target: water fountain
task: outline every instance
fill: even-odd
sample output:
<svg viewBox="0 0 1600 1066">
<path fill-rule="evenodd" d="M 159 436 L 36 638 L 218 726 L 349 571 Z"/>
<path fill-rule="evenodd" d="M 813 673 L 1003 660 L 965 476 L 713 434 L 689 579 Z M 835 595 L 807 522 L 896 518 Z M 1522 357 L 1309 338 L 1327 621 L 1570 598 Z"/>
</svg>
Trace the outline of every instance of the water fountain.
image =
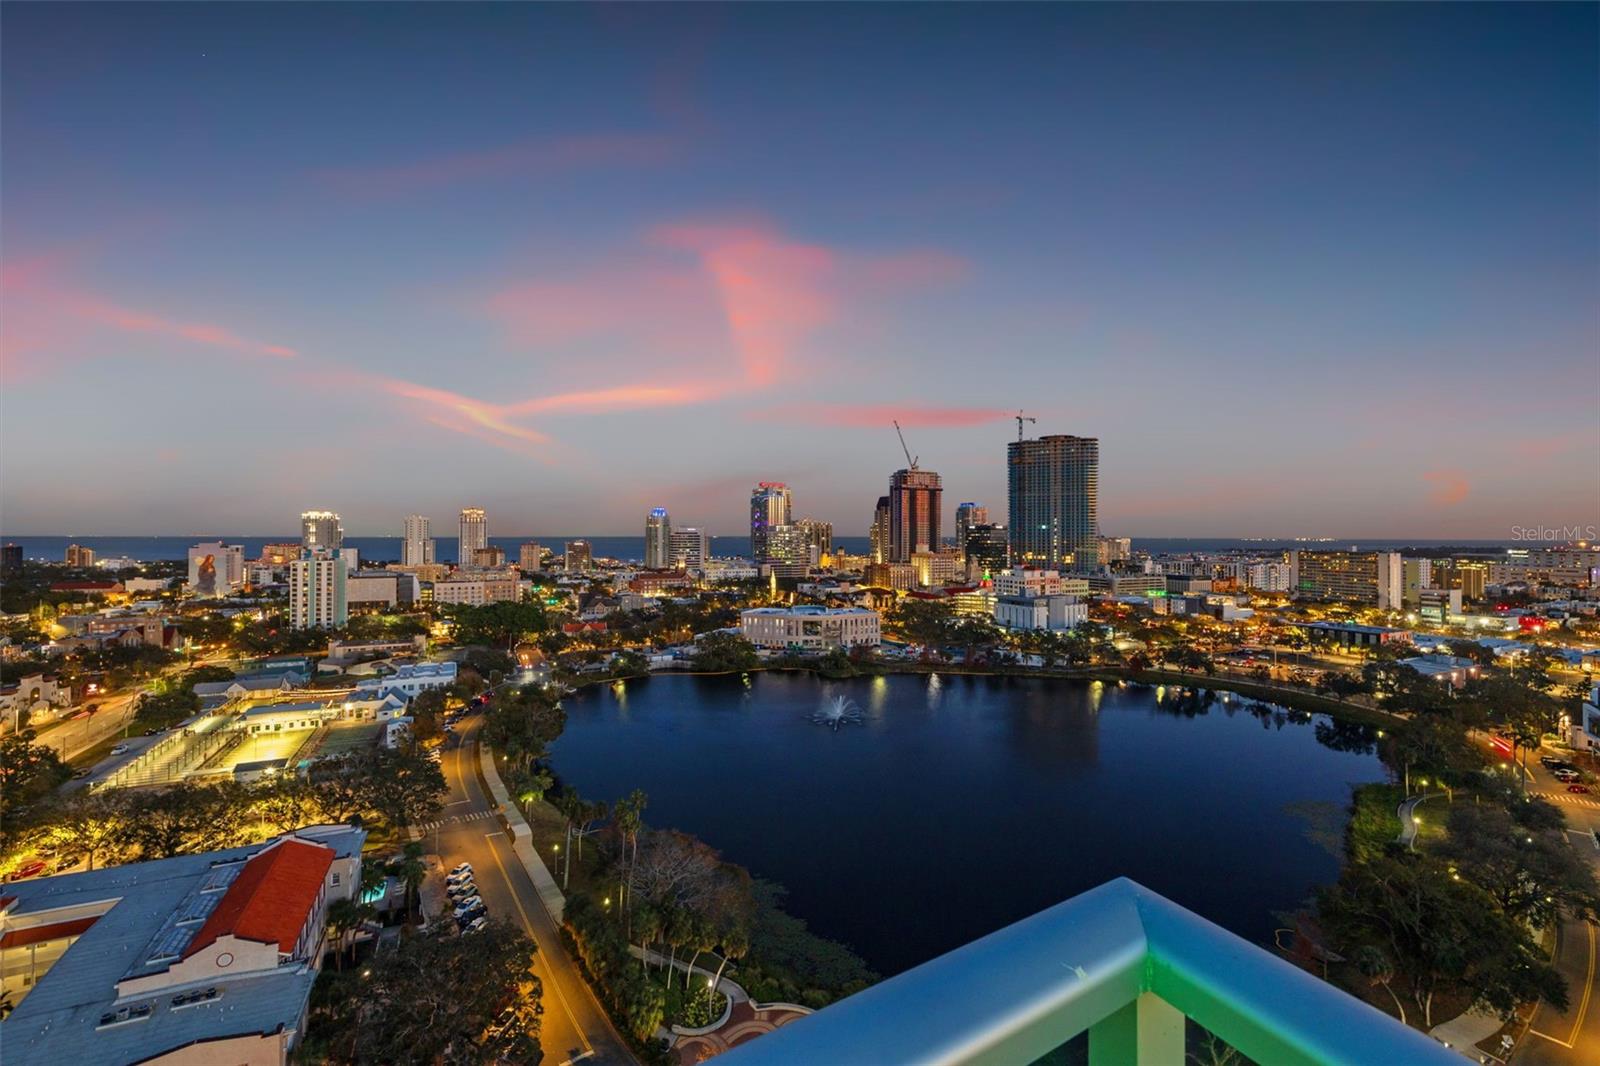
<svg viewBox="0 0 1600 1066">
<path fill-rule="evenodd" d="M 835 732 L 846 724 L 860 724 L 864 719 L 863 713 L 853 700 L 846 696 L 840 695 L 834 697 L 820 708 L 810 719 L 813 723 L 827 726 Z"/>
</svg>

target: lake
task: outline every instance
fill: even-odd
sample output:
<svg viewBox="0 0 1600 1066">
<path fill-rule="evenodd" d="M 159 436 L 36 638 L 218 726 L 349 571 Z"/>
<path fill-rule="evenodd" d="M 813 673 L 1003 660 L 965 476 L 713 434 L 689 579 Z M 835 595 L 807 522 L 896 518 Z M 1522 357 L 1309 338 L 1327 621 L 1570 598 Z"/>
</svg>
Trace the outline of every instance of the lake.
<svg viewBox="0 0 1600 1066">
<path fill-rule="evenodd" d="M 788 908 L 819 933 L 848 943 L 885 975 L 903 970 L 1119 875 L 1128 876 L 1254 942 L 1269 943 L 1280 911 L 1291 911 L 1339 873 L 1338 849 L 1352 786 L 1385 778 L 1364 728 L 1221 696 L 1204 705 L 1169 690 L 1074 681 L 910 675 L 831 681 L 800 673 L 755 673 L 748 678 L 665 676 L 588 688 L 566 699 L 568 723 L 551 756 L 556 773 L 587 798 L 612 801 L 639 787 L 648 793 L 647 823 L 693 833 L 757 875 L 788 887 Z M 863 720 L 833 730 L 811 718 L 837 695 L 855 702 Z"/>
</svg>

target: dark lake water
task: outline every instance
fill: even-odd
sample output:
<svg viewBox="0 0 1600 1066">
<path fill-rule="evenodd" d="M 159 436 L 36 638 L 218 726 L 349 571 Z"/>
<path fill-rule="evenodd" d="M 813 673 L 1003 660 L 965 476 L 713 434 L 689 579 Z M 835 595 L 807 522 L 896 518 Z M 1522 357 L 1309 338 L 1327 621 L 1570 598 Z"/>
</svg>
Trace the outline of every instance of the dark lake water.
<svg viewBox="0 0 1600 1066">
<path fill-rule="evenodd" d="M 1119 875 L 1128 876 L 1255 942 L 1270 941 L 1277 911 L 1291 910 L 1339 873 L 1336 853 L 1352 785 L 1383 779 L 1383 768 L 1371 752 L 1337 750 L 1339 727 L 1323 716 L 1253 715 L 1238 696 L 1184 716 L 1172 691 L 1077 682 L 907 675 L 833 682 L 802 674 L 757 673 L 746 684 L 737 677 L 661 677 L 587 689 L 567 700 L 568 726 L 552 752 L 556 772 L 588 798 L 614 800 L 638 786 L 649 794 L 648 823 L 692 832 L 755 873 L 789 888 L 789 909 L 822 934 L 847 942 L 885 975 L 912 966 Z M 809 719 L 839 694 L 860 705 L 865 721 L 834 731 Z"/>
</svg>

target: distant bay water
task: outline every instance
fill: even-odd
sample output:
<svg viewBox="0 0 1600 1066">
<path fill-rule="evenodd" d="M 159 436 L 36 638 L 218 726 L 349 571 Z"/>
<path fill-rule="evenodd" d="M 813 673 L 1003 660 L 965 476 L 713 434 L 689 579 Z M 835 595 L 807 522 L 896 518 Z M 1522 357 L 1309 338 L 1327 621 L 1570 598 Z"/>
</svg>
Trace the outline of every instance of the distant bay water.
<svg viewBox="0 0 1600 1066">
<path fill-rule="evenodd" d="M 298 542 L 298 533 L 277 535 L 197 534 L 182 536 L 55 535 L 15 536 L 0 534 L 0 541 L 21 545 L 26 559 L 56 562 L 63 561 L 67 545 L 75 543 L 93 549 L 99 558 L 126 557 L 141 561 L 186 560 L 188 548 L 198 542 L 219 540 L 244 546 L 246 558 L 259 558 L 263 544 Z M 1299 548 L 1378 550 L 1417 548 L 1497 549 L 1505 547 L 1501 541 L 1451 539 L 1361 539 L 1318 541 L 1260 540 L 1237 538 L 1133 538 L 1132 548 L 1156 554 L 1239 550 L 1272 551 Z M 595 556 L 633 561 L 643 559 L 644 536 L 534 536 L 491 536 L 490 543 L 505 550 L 508 560 L 516 560 L 520 544 L 532 540 L 560 555 L 567 540 L 588 539 Z M 347 536 L 344 545 L 358 549 L 361 560 L 379 563 L 400 560 L 400 536 Z M 712 553 L 720 557 L 749 556 L 749 540 L 745 535 L 713 536 Z M 458 562 L 457 537 L 437 537 L 436 556 L 439 562 Z M 835 543 L 845 551 L 864 555 L 870 548 L 868 536 L 838 536 Z"/>
</svg>

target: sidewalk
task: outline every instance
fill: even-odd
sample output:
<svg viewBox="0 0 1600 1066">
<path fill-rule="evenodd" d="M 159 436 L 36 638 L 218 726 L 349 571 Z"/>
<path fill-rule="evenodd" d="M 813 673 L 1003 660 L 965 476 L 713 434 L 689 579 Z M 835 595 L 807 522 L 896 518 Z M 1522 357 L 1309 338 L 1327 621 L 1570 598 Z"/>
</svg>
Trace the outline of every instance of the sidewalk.
<svg viewBox="0 0 1600 1066">
<path fill-rule="evenodd" d="M 1440 797 L 1446 794 L 1437 792 L 1414 796 L 1401 803 L 1396 811 L 1401 823 L 1401 831 L 1396 839 L 1398 843 L 1411 849 L 1418 833 L 1418 820 L 1414 814 L 1415 807 L 1427 799 Z"/>
<path fill-rule="evenodd" d="M 558 925 L 564 920 L 565 898 L 555 880 L 531 844 L 531 830 L 514 802 L 510 798 L 494 764 L 492 749 L 474 740 L 478 750 L 481 773 L 499 814 L 510 825 L 512 849 L 525 868 L 546 910 Z"/>
</svg>

